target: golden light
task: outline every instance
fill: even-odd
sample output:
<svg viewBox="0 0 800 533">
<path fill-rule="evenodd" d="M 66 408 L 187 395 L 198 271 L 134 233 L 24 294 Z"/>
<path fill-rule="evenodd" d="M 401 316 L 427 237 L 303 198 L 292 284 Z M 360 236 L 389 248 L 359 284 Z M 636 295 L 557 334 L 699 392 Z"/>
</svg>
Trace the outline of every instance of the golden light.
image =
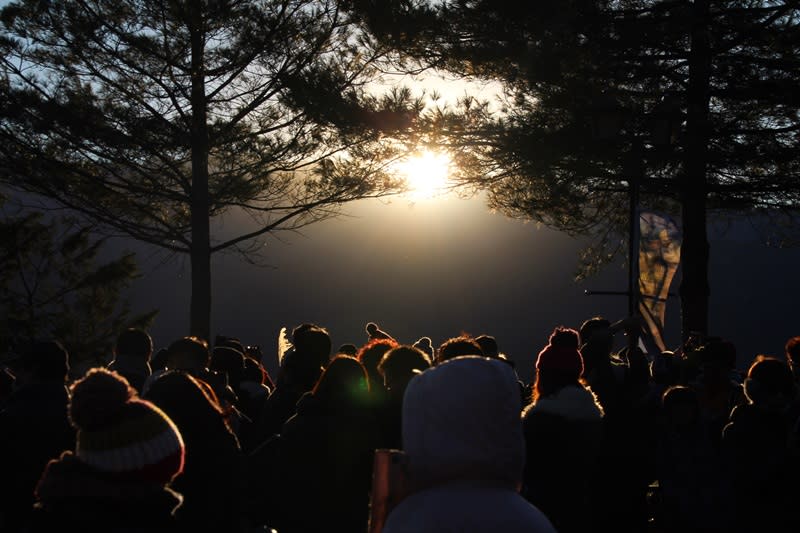
<svg viewBox="0 0 800 533">
<path fill-rule="evenodd" d="M 449 173 L 451 161 L 447 155 L 437 152 L 424 150 L 411 156 L 399 166 L 400 171 L 406 182 L 409 196 L 414 199 L 426 199 L 441 195 L 445 193 L 449 184 Z"/>
</svg>

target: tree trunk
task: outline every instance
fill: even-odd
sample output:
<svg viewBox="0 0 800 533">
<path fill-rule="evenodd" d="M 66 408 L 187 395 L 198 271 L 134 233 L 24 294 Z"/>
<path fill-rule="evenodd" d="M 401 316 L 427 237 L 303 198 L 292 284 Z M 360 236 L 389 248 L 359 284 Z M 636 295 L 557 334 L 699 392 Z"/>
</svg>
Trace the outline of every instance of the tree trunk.
<svg viewBox="0 0 800 533">
<path fill-rule="evenodd" d="M 682 337 L 685 342 L 694 331 L 704 335 L 708 333 L 708 314 L 710 290 L 708 276 L 709 246 L 707 236 L 706 217 L 708 147 L 709 135 L 708 128 L 710 72 L 711 68 L 711 52 L 708 34 L 709 14 L 709 0 L 696 0 L 693 4 L 693 16 L 691 32 L 691 48 L 689 58 L 689 69 L 687 139 L 685 167 L 680 184 L 680 195 L 682 210 L 682 280 L 680 288 L 682 324 Z"/>
<path fill-rule="evenodd" d="M 208 156 L 209 146 L 206 111 L 206 104 L 204 62 L 204 32 L 200 2 L 189 2 L 190 15 L 192 80 L 191 101 L 192 114 L 191 131 L 192 176 L 191 193 L 191 250 L 190 254 L 191 270 L 191 294 L 190 333 L 194 335 L 210 341 L 211 329 L 211 289 L 209 195 Z"/>
</svg>

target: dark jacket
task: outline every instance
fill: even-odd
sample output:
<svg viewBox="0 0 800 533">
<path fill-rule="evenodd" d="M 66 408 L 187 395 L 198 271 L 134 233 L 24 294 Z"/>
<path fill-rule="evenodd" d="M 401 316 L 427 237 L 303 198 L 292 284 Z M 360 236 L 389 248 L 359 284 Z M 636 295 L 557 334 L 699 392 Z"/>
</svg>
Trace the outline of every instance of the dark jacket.
<svg viewBox="0 0 800 533">
<path fill-rule="evenodd" d="M 747 531 L 758 530 L 780 532 L 798 531 L 800 523 L 796 515 L 797 491 L 797 480 L 800 473 L 795 452 L 789 446 L 791 432 L 796 421 L 791 419 L 786 408 L 774 408 L 751 404 L 746 404 L 735 407 L 731 414 L 730 421 L 724 428 L 722 439 L 722 452 L 729 465 L 734 465 L 732 485 L 734 496 L 733 507 L 736 519 L 736 531 Z"/>
<path fill-rule="evenodd" d="M 70 426 L 67 414 L 68 394 L 65 384 L 58 382 L 36 382 L 22 386 L 11 395 L 5 409 L 0 414 L 0 455 L 6 463 L 0 485 L 0 516 L 4 518 L 3 531 L 12 531 L 22 526 L 29 518 L 34 499 L 34 489 L 48 461 L 59 456 L 63 451 L 73 449 L 75 441 L 75 430 Z"/>
<path fill-rule="evenodd" d="M 49 463 L 37 488 L 37 497 L 32 524 L 31 532 L 74 531 L 132 532 L 156 532 L 177 531 L 173 511 L 181 505 L 182 497 L 168 487 L 148 482 L 121 481 L 95 470 L 78 459 L 70 452 L 65 452 L 60 458 Z"/>
<path fill-rule="evenodd" d="M 560 533 L 591 530 L 591 525 L 597 522 L 595 503 L 599 486 L 599 473 L 597 467 L 603 445 L 603 410 L 591 390 L 578 386 L 567 386 L 551 396 L 539 398 L 536 403 L 528 406 L 523 412 L 523 428 L 526 444 L 526 465 L 524 470 L 523 495 L 547 515 Z"/>
<path fill-rule="evenodd" d="M 272 513 L 274 526 L 282 533 L 306 531 L 322 531 L 330 528 L 357 533 L 366 531 L 373 458 L 380 441 L 379 429 L 369 405 L 325 401 L 308 392 L 298 403 L 297 414 L 287 421 L 280 433 L 277 449 L 278 465 L 274 487 L 273 503 L 277 504 Z"/>
</svg>

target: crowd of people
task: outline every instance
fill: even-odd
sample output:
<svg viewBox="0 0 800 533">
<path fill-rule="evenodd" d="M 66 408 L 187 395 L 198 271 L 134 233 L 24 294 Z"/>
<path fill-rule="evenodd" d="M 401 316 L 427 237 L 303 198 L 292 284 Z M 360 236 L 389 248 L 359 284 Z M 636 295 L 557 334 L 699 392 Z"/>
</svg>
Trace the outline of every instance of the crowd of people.
<svg viewBox="0 0 800 533">
<path fill-rule="evenodd" d="M 469 531 L 560 533 L 596 531 L 657 532 L 800 531 L 800 518 L 793 506 L 800 498 L 800 337 L 790 338 L 779 356 L 755 354 L 746 371 L 738 371 L 736 347 L 722 338 L 707 338 L 676 351 L 645 355 L 638 344 L 639 321 L 591 317 L 580 325 L 556 327 L 530 355 L 533 379 L 527 381 L 513 359 L 502 353 L 494 336 L 461 334 L 435 346 L 428 336 L 404 343 L 369 321 L 364 342 L 333 347 L 326 327 L 304 322 L 291 331 L 274 380 L 252 348 L 238 338 L 218 336 L 211 345 L 201 337 L 183 337 L 156 351 L 146 330 L 131 328 L 119 334 L 109 361 L 76 372 L 66 348 L 56 340 L 38 342 L 4 366 L 0 375 L 0 456 L 4 463 L 0 486 L 0 531 L 11 533 L 63 530 L 146 531 L 316 532 L 325 530 L 369 533 Z M 390 471 L 377 471 L 376 450 L 390 450 L 402 460 Z"/>
</svg>

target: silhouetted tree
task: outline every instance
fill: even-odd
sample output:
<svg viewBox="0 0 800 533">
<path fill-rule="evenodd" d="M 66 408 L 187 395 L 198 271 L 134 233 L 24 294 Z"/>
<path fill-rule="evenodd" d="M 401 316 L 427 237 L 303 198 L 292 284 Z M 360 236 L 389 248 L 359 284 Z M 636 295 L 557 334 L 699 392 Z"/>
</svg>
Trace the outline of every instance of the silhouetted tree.
<svg viewBox="0 0 800 533">
<path fill-rule="evenodd" d="M 557 1 L 521 2 L 498 0 L 424 2 L 403 0 L 382 2 L 354 0 L 367 22 L 384 42 L 418 60 L 421 68 L 436 68 L 471 79 L 496 82 L 501 94 L 498 107 L 466 97 L 456 106 L 443 106 L 428 116 L 430 127 L 459 156 L 462 182 L 487 190 L 492 206 L 511 216 L 534 220 L 570 233 L 600 235 L 601 257 L 612 258 L 624 242 L 628 185 L 634 179 L 644 204 L 680 213 L 683 233 L 681 290 L 683 333 L 707 330 L 709 286 L 707 275 L 709 251 L 706 229 L 708 210 L 766 217 L 772 237 L 784 242 L 795 237 L 800 186 L 798 162 L 800 94 L 800 11 L 796 2 L 780 1 Z"/>
<path fill-rule="evenodd" d="M 124 293 L 138 274 L 134 254 L 128 253 L 113 258 L 103 257 L 104 239 L 93 239 L 89 227 L 79 225 L 67 219 L 47 219 L 43 213 L 29 210 L 13 213 L 4 210 L 0 223 L 0 348 L 3 352 L 24 350 L 32 341 L 57 337 L 64 345 L 74 360 L 109 355 L 117 335 L 126 327 L 148 327 L 157 311 L 133 315 Z"/>
<path fill-rule="evenodd" d="M 401 145 L 383 142 L 387 133 L 405 130 L 418 110 L 408 91 L 371 92 L 379 78 L 378 65 L 385 51 L 370 39 L 338 0 L 201 0 L 45 2 L 35 0 L 10 3 L 2 10 L 2 101 L 0 105 L 0 152 L 3 180 L 11 186 L 51 198 L 110 229 L 173 252 L 189 254 L 192 280 L 191 333 L 210 338 L 211 254 L 224 250 L 238 250 L 251 259 L 263 246 L 262 237 L 279 230 L 292 230 L 336 214 L 343 202 L 395 192 L 399 183 L 386 172 L 386 162 Z M 226 215 L 237 219 L 222 228 Z"/>
</svg>

